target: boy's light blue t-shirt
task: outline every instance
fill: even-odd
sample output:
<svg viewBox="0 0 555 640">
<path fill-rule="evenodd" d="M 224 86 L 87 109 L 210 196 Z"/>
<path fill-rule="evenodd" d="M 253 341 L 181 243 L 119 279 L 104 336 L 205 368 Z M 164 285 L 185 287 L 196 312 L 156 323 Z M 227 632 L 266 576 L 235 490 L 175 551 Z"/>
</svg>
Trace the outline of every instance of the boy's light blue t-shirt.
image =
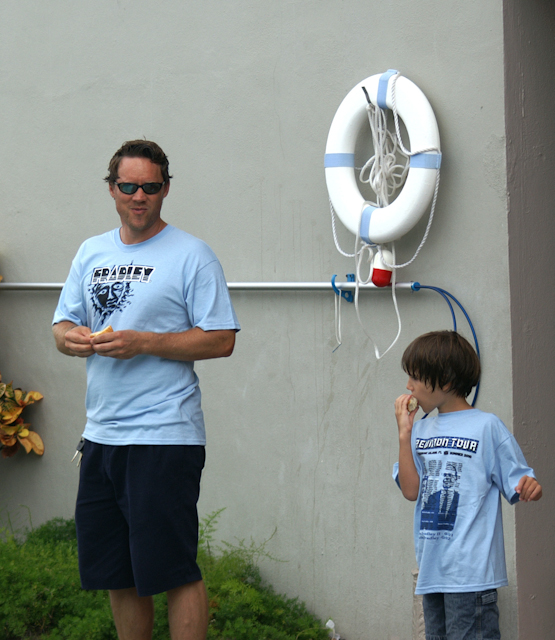
<svg viewBox="0 0 555 640">
<path fill-rule="evenodd" d="M 520 499 L 515 488 L 523 475 L 535 477 L 514 437 L 496 416 L 476 409 L 446 413 L 415 422 L 412 432 L 412 448 L 414 461 L 420 477 L 420 489 L 415 508 L 414 523 L 414 541 L 419 571 L 416 593 L 476 592 L 507 585 L 501 506 L 501 494 L 512 505 Z M 398 481 L 398 463 L 393 472 L 394 479 Z"/>
<path fill-rule="evenodd" d="M 118 229 L 85 241 L 73 261 L 70 273 L 62 291 L 53 322 L 68 320 L 96 332 L 111 324 L 114 331 L 128 329 L 161 333 L 178 333 L 196 327 L 206 330 L 239 329 L 222 268 L 214 253 L 204 242 L 168 224 L 159 234 L 144 242 L 132 245 L 122 244 Z M 200 391 L 193 363 L 142 355 L 124 361 L 95 354 L 87 358 L 87 421 L 83 437 L 97 443 L 116 445 L 139 444 L 171 444 L 204 445 L 206 441 Z"/>
</svg>

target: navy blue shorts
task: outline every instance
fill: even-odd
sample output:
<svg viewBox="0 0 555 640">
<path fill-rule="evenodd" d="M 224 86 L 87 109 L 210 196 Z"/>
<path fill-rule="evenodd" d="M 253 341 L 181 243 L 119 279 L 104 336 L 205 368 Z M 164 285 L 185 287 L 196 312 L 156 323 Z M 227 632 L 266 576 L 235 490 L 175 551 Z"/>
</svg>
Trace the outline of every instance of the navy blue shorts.
<svg viewBox="0 0 555 640">
<path fill-rule="evenodd" d="M 198 520 L 197 507 L 201 475 L 205 460 L 204 446 L 160 445 L 109 446 L 85 441 L 81 466 L 79 488 L 76 506 L 76 518 L 81 585 L 85 589 L 113 590 L 136 587 L 139 596 L 150 596 L 202 579 L 196 560 L 198 540 Z"/>
</svg>

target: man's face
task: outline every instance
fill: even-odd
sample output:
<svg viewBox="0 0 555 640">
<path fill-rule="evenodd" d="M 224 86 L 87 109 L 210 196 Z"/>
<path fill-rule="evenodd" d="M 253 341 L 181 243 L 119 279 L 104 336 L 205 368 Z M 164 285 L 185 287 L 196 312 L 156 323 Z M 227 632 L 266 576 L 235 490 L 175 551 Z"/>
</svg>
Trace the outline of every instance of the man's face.
<svg viewBox="0 0 555 640">
<path fill-rule="evenodd" d="M 142 189 L 138 189 L 134 194 L 128 195 L 121 192 L 117 185 L 109 185 L 110 193 L 115 201 L 117 211 L 120 216 L 122 225 L 121 232 L 121 239 L 126 244 L 133 244 L 142 242 L 157 234 L 166 225 L 162 221 L 160 215 L 163 201 L 169 190 L 169 182 L 156 194 L 146 195 Z M 119 165 L 117 183 L 132 183 L 140 185 L 153 182 L 158 183 L 163 182 L 160 166 L 145 158 L 123 157 Z"/>
<path fill-rule="evenodd" d="M 447 471 L 444 473 L 443 480 L 443 486 L 445 489 L 449 489 L 453 487 L 455 485 L 457 478 L 457 474 L 453 471 Z"/>
</svg>

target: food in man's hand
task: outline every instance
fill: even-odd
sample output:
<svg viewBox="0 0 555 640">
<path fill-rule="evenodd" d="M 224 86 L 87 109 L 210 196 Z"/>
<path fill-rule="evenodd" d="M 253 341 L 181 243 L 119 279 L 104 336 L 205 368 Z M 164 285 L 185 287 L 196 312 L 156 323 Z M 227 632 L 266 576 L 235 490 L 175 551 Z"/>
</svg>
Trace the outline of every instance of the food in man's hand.
<svg viewBox="0 0 555 640">
<path fill-rule="evenodd" d="M 113 329 L 110 324 L 109 326 L 100 331 L 95 332 L 90 334 L 90 338 L 93 338 L 99 335 L 106 333 L 113 332 Z"/>
<path fill-rule="evenodd" d="M 411 412 L 415 410 L 418 406 L 418 402 L 416 398 L 413 396 L 412 396 L 409 401 L 408 404 L 408 411 Z"/>
</svg>

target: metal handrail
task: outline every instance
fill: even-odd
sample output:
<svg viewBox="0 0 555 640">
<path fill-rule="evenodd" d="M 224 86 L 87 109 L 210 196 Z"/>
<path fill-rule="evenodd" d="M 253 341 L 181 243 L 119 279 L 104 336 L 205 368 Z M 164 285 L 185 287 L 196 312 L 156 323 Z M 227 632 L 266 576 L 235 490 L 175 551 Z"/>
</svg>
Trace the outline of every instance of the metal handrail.
<svg viewBox="0 0 555 640">
<path fill-rule="evenodd" d="M 18 283 L 0 282 L 0 290 L 61 290 L 64 283 Z"/>
<path fill-rule="evenodd" d="M 333 290 L 332 282 L 227 282 L 229 291 L 306 291 Z M 0 282 L 0 291 L 12 290 L 61 290 L 65 283 L 20 283 Z M 373 290 L 390 290 L 390 287 L 378 287 L 372 283 L 368 284 L 360 284 L 359 289 L 364 291 Z M 335 285 L 339 290 L 353 290 L 356 286 L 354 282 L 336 282 Z M 396 289 L 412 289 L 412 282 L 400 282 L 395 285 Z"/>
</svg>

